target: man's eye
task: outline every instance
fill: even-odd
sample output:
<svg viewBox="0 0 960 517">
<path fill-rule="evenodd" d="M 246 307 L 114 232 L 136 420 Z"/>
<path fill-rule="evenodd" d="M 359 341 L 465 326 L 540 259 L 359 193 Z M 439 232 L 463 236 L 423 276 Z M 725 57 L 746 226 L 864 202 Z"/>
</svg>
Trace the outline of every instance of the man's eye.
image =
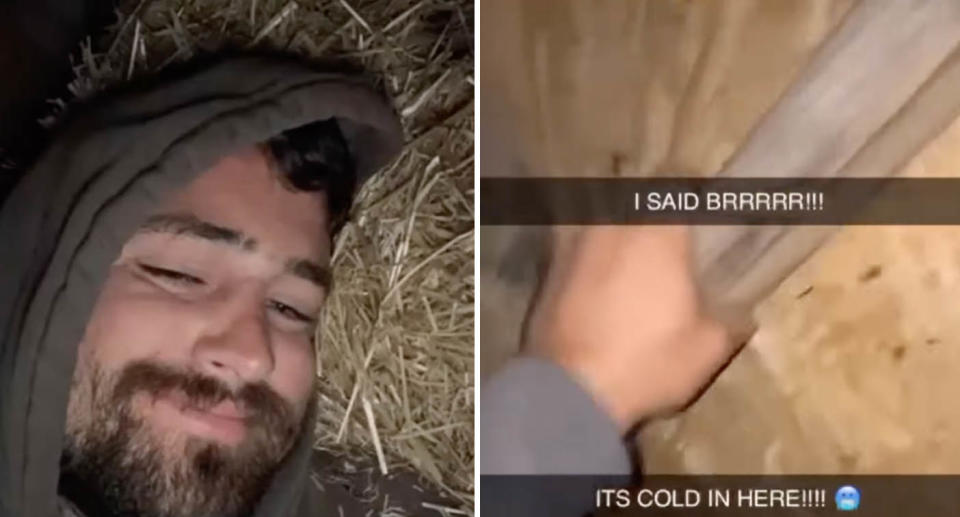
<svg viewBox="0 0 960 517">
<path fill-rule="evenodd" d="M 306 315 L 290 306 L 275 300 L 269 300 L 269 306 L 274 310 L 275 310 L 285 317 L 291 320 L 302 323 L 314 323 L 314 319 Z"/>
<path fill-rule="evenodd" d="M 204 281 L 197 277 L 174 270 L 149 265 L 142 263 L 138 263 L 140 269 L 151 276 L 162 280 L 185 285 L 205 285 Z"/>
</svg>

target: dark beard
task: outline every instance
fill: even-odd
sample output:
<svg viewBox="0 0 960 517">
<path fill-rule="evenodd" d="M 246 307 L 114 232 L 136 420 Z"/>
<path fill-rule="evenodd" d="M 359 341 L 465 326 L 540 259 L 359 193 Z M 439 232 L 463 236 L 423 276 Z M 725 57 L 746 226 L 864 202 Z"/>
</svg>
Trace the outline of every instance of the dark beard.
<svg viewBox="0 0 960 517">
<path fill-rule="evenodd" d="M 300 426 L 288 404 L 266 385 L 248 385 L 235 395 L 215 379 L 190 372 L 184 372 L 147 362 L 139 362 L 124 368 L 119 375 L 105 376 L 95 367 L 91 368 L 86 381 L 88 412 L 81 423 L 68 424 L 61 468 L 61 493 L 91 517 L 104 514 L 128 517 L 238 517 L 251 514 L 278 467 L 297 437 Z M 182 391 L 194 407 L 205 408 L 227 399 L 243 405 L 248 412 L 247 436 L 239 446 L 229 447 L 194 437 L 181 438 L 176 451 L 167 450 L 150 427 L 135 414 L 132 406 L 133 396 L 140 392 L 155 397 L 175 390 Z"/>
</svg>

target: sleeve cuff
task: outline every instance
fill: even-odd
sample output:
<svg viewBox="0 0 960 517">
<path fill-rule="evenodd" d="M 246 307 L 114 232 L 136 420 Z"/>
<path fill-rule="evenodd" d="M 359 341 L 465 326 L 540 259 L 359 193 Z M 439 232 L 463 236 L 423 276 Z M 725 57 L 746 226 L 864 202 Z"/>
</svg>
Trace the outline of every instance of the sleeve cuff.
<svg viewBox="0 0 960 517">
<path fill-rule="evenodd" d="M 589 393 L 558 365 L 542 359 L 525 357 L 513 360 L 487 381 L 480 394 L 480 474 L 544 474 L 625 475 L 630 473 L 630 463 L 626 446 L 615 423 L 599 406 Z"/>
</svg>

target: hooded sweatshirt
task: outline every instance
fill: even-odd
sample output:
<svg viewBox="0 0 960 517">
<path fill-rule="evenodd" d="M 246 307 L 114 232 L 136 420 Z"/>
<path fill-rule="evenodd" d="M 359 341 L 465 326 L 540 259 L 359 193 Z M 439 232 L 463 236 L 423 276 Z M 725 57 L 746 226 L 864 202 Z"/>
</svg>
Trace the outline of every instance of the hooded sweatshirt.
<svg viewBox="0 0 960 517">
<path fill-rule="evenodd" d="M 80 108 L 35 165 L 26 173 L 0 208 L 0 398 L 0 516 L 58 517 L 57 487 L 68 396 L 78 346 L 100 289 L 124 243 L 156 205 L 225 155 L 305 124 L 335 116 L 352 152 L 360 182 L 394 157 L 402 144 L 402 131 L 393 109 L 361 76 L 320 70 L 289 58 L 244 55 L 207 62 L 148 85 L 132 87 Z M 278 469 L 254 516 L 313 516 L 330 514 L 311 499 L 309 469 L 312 441 L 307 432 Z M 312 430 L 314 415 L 308 412 L 305 425 Z"/>
</svg>

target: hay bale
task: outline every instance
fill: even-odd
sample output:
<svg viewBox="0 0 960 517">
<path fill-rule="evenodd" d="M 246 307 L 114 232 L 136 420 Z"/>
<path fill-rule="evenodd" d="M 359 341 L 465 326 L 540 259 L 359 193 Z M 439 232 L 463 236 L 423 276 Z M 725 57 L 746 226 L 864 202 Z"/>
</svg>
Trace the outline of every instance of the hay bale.
<svg viewBox="0 0 960 517">
<path fill-rule="evenodd" d="M 345 58 L 360 63 L 380 80 L 401 114 L 409 142 L 399 158 L 361 190 L 352 220 L 340 235 L 334 251 L 335 290 L 328 301 L 318 333 L 318 365 L 320 408 L 316 438 L 317 448 L 366 457 L 375 455 L 382 471 L 408 465 L 461 504 L 449 513 L 472 514 L 474 448 L 473 315 L 473 6 L 469 0 L 439 2 L 334 0 L 313 2 L 286 0 L 139 0 L 120 3 L 116 22 L 100 37 L 85 41 L 73 59 L 76 78 L 69 87 L 72 94 L 83 99 L 107 87 L 223 47 L 284 50 L 312 57 Z M 54 101 L 54 112 L 45 122 L 52 125 L 70 105 L 69 101 Z"/>
</svg>

